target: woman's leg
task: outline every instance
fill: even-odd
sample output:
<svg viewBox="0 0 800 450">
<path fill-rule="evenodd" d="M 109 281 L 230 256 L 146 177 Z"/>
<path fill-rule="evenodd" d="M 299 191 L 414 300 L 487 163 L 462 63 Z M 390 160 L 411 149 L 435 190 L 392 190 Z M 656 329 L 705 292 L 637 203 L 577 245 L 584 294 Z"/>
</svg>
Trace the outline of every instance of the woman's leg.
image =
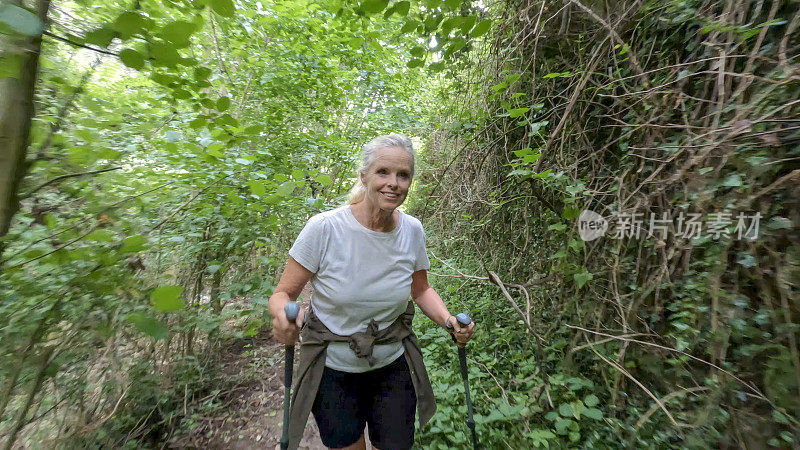
<svg viewBox="0 0 800 450">
<path fill-rule="evenodd" d="M 364 435 L 362 434 L 359 440 L 353 444 L 346 447 L 344 447 L 337 449 L 330 449 L 333 450 L 366 450 L 366 444 Z M 378 450 L 376 449 L 372 448 L 375 450 Z"/>
<path fill-rule="evenodd" d="M 416 396 L 408 366 L 403 353 L 396 361 L 382 368 L 368 372 L 372 377 L 369 384 L 371 393 L 371 404 L 367 409 L 366 417 L 368 425 L 370 440 L 374 447 L 387 450 L 395 450 L 410 449 L 414 443 Z"/>
<path fill-rule="evenodd" d="M 339 371 L 326 367 L 313 405 L 312 411 L 319 429 L 322 442 L 327 447 L 334 449 L 344 448 L 358 450 L 364 450 L 365 446 L 363 433 L 366 423 L 365 415 L 359 401 L 359 392 L 364 383 L 360 381 L 358 375 Z"/>
</svg>

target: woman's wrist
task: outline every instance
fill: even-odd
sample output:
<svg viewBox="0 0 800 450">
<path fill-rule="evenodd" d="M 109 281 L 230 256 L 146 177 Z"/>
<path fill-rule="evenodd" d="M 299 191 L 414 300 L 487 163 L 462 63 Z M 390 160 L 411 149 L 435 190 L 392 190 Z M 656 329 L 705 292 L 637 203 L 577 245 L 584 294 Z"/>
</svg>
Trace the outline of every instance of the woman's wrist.
<svg viewBox="0 0 800 450">
<path fill-rule="evenodd" d="M 448 315 L 445 320 L 444 324 L 444 328 L 447 329 L 449 329 L 448 326 L 447 327 L 450 318 L 453 317 L 453 316 L 448 313 Z"/>
</svg>

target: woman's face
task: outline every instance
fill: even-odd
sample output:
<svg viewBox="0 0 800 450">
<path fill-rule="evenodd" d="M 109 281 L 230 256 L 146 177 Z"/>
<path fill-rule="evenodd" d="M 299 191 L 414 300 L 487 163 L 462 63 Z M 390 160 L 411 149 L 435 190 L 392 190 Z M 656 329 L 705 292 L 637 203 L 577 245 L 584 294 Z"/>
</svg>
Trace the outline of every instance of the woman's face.
<svg viewBox="0 0 800 450">
<path fill-rule="evenodd" d="M 376 158 L 368 169 L 366 174 L 360 174 L 361 180 L 366 187 L 366 194 L 365 199 L 369 204 L 382 210 L 392 211 L 403 203 L 405 199 L 412 180 L 412 165 L 410 155 L 400 147 L 388 147 L 376 151 Z"/>
</svg>

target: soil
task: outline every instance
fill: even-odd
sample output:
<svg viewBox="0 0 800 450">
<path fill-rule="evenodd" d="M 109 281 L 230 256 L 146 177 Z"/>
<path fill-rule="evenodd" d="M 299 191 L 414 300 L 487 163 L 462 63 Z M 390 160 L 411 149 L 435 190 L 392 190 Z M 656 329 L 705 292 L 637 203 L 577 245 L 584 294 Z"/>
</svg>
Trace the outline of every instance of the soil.
<svg viewBox="0 0 800 450">
<path fill-rule="evenodd" d="M 255 337 L 236 339 L 223 346 L 219 359 L 227 377 L 233 386 L 217 394 L 215 400 L 222 403 L 219 407 L 207 408 L 201 417 L 193 416 L 196 424 L 191 430 L 172 438 L 168 444 L 170 448 L 224 449 L 228 450 L 249 449 L 272 449 L 279 450 L 283 419 L 284 389 L 285 346 L 274 340 L 266 325 Z M 310 415 L 299 448 L 303 450 L 327 450 L 322 442 L 313 415 Z M 246 309 L 252 307 L 246 299 L 237 299 L 227 304 L 225 308 Z M 299 353 L 295 350 L 295 373 L 297 372 Z M 303 298 L 310 298 L 310 290 L 308 286 L 303 293 Z M 231 321 L 226 327 L 235 327 Z M 367 436 L 367 449 L 371 447 Z"/>
<path fill-rule="evenodd" d="M 219 396 L 223 403 L 222 407 L 213 409 L 217 413 L 197 418 L 198 425 L 188 433 L 175 437 L 170 444 L 170 448 L 233 449 L 278 449 L 282 430 L 284 395 L 284 374 L 285 346 L 273 340 L 270 332 L 264 332 L 252 338 L 235 342 L 223 350 L 222 358 L 226 375 L 233 379 L 250 380 L 236 385 Z M 307 450 L 324 450 L 316 424 L 310 415 L 299 449 Z M 296 354 L 295 369 L 298 359 Z"/>
</svg>

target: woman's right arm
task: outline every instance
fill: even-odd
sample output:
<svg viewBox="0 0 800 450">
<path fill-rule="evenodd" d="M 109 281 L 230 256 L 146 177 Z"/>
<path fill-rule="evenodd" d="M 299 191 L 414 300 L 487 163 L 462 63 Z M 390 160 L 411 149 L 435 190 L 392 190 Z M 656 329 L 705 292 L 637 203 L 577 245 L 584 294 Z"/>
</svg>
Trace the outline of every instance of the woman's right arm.
<svg viewBox="0 0 800 450">
<path fill-rule="evenodd" d="M 304 316 L 302 307 L 295 323 L 290 323 L 286 317 L 284 310 L 285 305 L 290 301 L 295 301 L 308 281 L 315 275 L 300 264 L 294 258 L 290 257 L 276 288 L 269 300 L 269 311 L 272 316 L 273 336 L 283 344 L 292 345 L 297 341 Z"/>
</svg>

